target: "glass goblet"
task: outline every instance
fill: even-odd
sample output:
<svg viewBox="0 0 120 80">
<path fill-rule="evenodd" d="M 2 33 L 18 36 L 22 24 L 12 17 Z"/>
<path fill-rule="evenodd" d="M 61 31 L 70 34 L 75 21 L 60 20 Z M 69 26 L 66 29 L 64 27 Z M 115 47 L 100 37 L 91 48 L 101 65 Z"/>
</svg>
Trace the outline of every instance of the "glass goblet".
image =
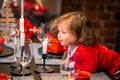
<svg viewBox="0 0 120 80">
<path fill-rule="evenodd" d="M 18 54 L 19 55 L 16 55 L 17 62 L 21 65 L 19 66 L 12 71 L 13 74 L 20 75 L 27 75 L 31 74 L 31 73 L 30 69 L 26 68 L 26 64 L 27 66 L 31 61 L 33 57 L 33 52 L 32 54 L 33 49 L 32 51 L 32 45 L 31 47 L 32 41 L 30 39 L 26 39 L 25 42 L 25 46 L 21 46 L 23 47 L 19 46 L 19 50 L 20 50 Z"/>
<path fill-rule="evenodd" d="M 37 34 L 38 41 L 39 40 L 42 44 L 42 49 L 43 47 L 42 51 L 39 52 L 42 52 L 43 66 L 40 66 L 36 67 L 35 71 L 38 72 L 53 72 L 53 69 L 48 66 L 46 66 L 45 61 L 46 63 L 47 55 L 47 45 L 44 46 L 44 42 L 46 44 L 47 43 L 48 45 L 50 37 L 49 32 L 50 34 L 49 28 L 49 24 L 47 23 L 41 23 L 40 26 L 40 30 Z M 46 47 L 46 48 L 45 49 L 45 47 Z"/>
</svg>

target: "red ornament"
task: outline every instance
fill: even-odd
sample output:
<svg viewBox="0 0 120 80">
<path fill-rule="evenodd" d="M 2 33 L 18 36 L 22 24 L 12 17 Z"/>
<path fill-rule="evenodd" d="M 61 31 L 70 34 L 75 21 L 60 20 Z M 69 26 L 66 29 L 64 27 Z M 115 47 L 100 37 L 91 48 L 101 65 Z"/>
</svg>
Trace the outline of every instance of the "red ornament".
<svg viewBox="0 0 120 80">
<path fill-rule="evenodd" d="M 34 34 L 34 32 L 29 30 L 31 29 L 35 26 L 27 19 L 29 18 L 25 17 L 24 22 L 24 28 L 25 38 L 31 38 Z M 18 23 L 18 24 L 20 28 L 20 20 Z"/>
<path fill-rule="evenodd" d="M 3 48 L 4 47 L 0 46 L 0 52 L 3 51 Z"/>
<path fill-rule="evenodd" d="M 2 37 L 0 37 L 0 44 L 4 44 L 4 38 Z"/>
<path fill-rule="evenodd" d="M 39 14 L 42 15 L 46 13 L 47 9 L 45 6 L 41 7 L 38 3 L 31 1 L 26 1 L 25 4 L 25 10 L 31 13 Z"/>
</svg>

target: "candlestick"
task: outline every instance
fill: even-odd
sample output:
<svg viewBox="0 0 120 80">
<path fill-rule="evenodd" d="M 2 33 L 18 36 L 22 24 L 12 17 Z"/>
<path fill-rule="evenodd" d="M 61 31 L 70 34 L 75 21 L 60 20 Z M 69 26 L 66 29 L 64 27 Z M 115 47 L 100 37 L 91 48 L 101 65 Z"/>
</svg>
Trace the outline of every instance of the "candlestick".
<svg viewBox="0 0 120 80">
<path fill-rule="evenodd" d="M 43 44 L 43 48 L 42 52 L 43 54 L 47 54 L 47 46 L 48 42 L 47 39 L 44 39 L 42 43 Z"/>
<path fill-rule="evenodd" d="M 42 56 L 43 62 L 43 66 L 39 66 L 35 68 L 35 71 L 38 72 L 43 73 L 47 73 L 45 72 L 49 73 L 55 71 L 50 67 L 45 65 L 45 64 L 47 57 L 47 49 L 48 39 L 46 38 L 45 37 L 42 43 L 43 45 Z"/>
</svg>

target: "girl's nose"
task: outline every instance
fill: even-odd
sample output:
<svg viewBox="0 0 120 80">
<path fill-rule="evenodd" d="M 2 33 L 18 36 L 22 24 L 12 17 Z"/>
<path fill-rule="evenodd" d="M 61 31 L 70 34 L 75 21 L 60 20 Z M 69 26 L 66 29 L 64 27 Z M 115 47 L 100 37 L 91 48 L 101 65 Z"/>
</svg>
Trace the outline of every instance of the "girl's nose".
<svg viewBox="0 0 120 80">
<path fill-rule="evenodd" d="M 57 38 L 59 39 L 61 37 L 60 33 L 58 33 Z"/>
</svg>

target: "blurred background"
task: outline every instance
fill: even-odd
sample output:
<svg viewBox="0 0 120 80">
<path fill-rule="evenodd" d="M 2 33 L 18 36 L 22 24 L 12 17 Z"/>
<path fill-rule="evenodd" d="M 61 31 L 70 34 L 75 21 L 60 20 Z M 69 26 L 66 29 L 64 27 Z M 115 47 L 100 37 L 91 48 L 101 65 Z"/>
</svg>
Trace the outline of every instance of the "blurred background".
<svg viewBox="0 0 120 80">
<path fill-rule="evenodd" d="M 96 30 L 95 30 L 99 40 L 101 44 L 105 45 L 106 46 L 111 49 L 113 49 L 119 52 L 120 50 L 120 36 L 119 32 L 120 28 L 120 0 L 24 0 L 24 10 L 25 12 L 24 16 L 35 26 L 40 26 L 38 25 L 42 22 L 48 22 L 54 18 L 58 16 L 62 15 L 69 12 L 76 11 L 85 12 L 88 17 L 91 21 Z M 20 1 L 22 0 L 10 0 L 11 4 L 11 7 L 14 14 L 14 17 L 18 19 L 20 18 L 20 13 L 21 15 L 20 8 Z M 0 0 L 0 7 L 2 10 L 2 7 L 4 0 Z"/>
</svg>

